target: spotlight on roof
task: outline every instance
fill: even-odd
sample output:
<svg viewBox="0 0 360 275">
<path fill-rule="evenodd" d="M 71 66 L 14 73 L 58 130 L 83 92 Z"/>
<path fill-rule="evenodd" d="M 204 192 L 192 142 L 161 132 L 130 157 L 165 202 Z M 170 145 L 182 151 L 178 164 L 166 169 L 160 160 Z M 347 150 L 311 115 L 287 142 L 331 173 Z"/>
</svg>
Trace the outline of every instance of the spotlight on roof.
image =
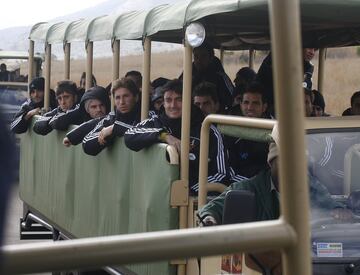
<svg viewBox="0 0 360 275">
<path fill-rule="evenodd" d="M 204 26 L 200 23 L 196 22 L 195 23 L 191 23 L 191 24 L 187 26 L 185 33 L 185 38 L 187 42 L 190 46 L 194 48 L 198 47 L 204 42 L 206 34 Z"/>
</svg>

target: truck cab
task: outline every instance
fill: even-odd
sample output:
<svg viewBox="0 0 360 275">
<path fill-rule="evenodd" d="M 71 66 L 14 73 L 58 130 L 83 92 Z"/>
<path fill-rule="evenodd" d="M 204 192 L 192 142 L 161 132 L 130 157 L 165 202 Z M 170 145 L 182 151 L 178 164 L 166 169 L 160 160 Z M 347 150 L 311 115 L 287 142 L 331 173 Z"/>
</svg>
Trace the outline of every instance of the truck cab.
<svg viewBox="0 0 360 275">
<path fill-rule="evenodd" d="M 0 100 L 1 112 L 5 115 L 6 121 L 9 125 L 13 119 L 15 114 L 19 111 L 21 105 L 25 102 L 28 97 L 28 60 L 29 56 L 28 52 L 6 51 L 0 51 Z M 43 58 L 40 54 L 36 54 L 34 57 L 35 76 L 41 76 L 42 72 L 42 66 Z"/>
</svg>

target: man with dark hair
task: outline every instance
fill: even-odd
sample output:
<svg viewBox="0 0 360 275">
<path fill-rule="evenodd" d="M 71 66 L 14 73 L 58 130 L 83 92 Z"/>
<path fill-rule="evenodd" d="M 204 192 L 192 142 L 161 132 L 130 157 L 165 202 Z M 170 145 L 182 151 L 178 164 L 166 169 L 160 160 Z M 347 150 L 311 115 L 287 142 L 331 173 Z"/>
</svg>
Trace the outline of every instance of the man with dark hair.
<svg viewBox="0 0 360 275">
<path fill-rule="evenodd" d="M 86 135 L 82 142 L 84 153 L 95 156 L 101 152 L 106 147 L 112 143 L 115 137 L 122 137 L 126 131 L 136 125 L 140 120 L 140 106 L 138 103 L 140 91 L 133 81 L 132 79 L 126 77 L 113 81 L 111 89 L 115 104 L 115 111 L 111 112 L 96 125 L 93 130 Z"/>
<path fill-rule="evenodd" d="M 77 88 L 76 84 L 72 81 L 68 80 L 64 80 L 59 82 L 58 82 L 56 90 L 56 98 L 58 102 L 59 106 L 55 109 L 47 113 L 36 121 L 33 128 L 34 132 L 40 135 L 46 135 L 56 128 L 56 122 L 58 117 L 62 114 L 69 110 L 73 109 L 76 105 L 77 99 Z"/>
<path fill-rule="evenodd" d="M 360 115 L 360 91 L 356 91 L 351 97 L 351 107 L 347 109 L 343 112 L 342 116 L 349 116 L 356 115 Z"/>
<path fill-rule="evenodd" d="M 312 106 L 313 98 L 313 94 L 311 90 L 304 88 L 304 97 L 305 111 L 305 115 L 306 117 L 310 117 L 313 116 L 313 104 Z"/>
<path fill-rule="evenodd" d="M 233 91 L 234 87 L 230 79 L 227 74 L 226 74 L 222 65 L 218 58 L 214 54 L 214 49 L 209 43 L 205 42 L 201 45 L 193 49 L 193 55 L 194 57 L 192 73 L 192 84 L 194 88 L 200 83 L 204 81 L 210 82 L 215 84 L 219 101 L 219 105 L 221 113 L 226 110 L 232 106 L 233 98 Z M 179 78 L 182 79 L 182 74 Z"/>
<path fill-rule="evenodd" d="M 272 64 L 272 60 L 271 53 L 269 53 L 262 63 L 258 71 L 257 75 L 256 80 L 263 84 L 266 90 L 267 101 L 268 101 L 270 113 L 273 115 L 275 114 L 274 107 L 274 92 L 273 81 Z M 313 48 L 303 48 L 303 68 L 304 72 L 303 85 L 304 88 L 311 90 L 312 86 L 312 78 L 314 67 L 311 61 L 315 55 L 317 49 Z"/>
<path fill-rule="evenodd" d="M 313 116 L 319 117 L 324 116 L 329 116 L 329 114 L 325 113 L 325 101 L 323 95 L 318 91 L 314 89 L 312 90 L 313 98 Z"/>
<path fill-rule="evenodd" d="M 86 91 L 82 97 L 80 103 L 74 109 L 70 110 L 57 118 L 57 128 L 67 129 L 69 125 L 79 125 L 79 126 L 67 133 L 66 137 L 64 138 L 63 143 L 65 146 L 76 145 L 80 144 L 85 136 L 92 130 L 105 115 L 109 113 L 111 108 L 110 106 L 111 104 L 106 89 L 100 86 L 95 86 Z"/>
<path fill-rule="evenodd" d="M 181 136 L 182 100 L 182 82 L 176 79 L 168 82 L 163 88 L 164 94 L 164 106 L 159 115 L 141 122 L 137 125 L 126 132 L 124 137 L 126 145 L 132 150 L 137 151 L 150 146 L 156 143 L 166 143 L 175 147 L 180 152 Z M 192 109 L 190 136 L 189 169 L 189 184 L 191 194 L 197 194 L 198 190 L 198 169 L 199 163 L 200 135 L 201 125 L 203 118 L 200 110 L 194 105 Z M 220 134 L 213 125 L 210 129 L 209 164 L 208 162 L 209 171 L 208 182 L 217 182 L 226 183 L 227 175 L 227 161 L 225 157 L 223 142 Z"/>
<path fill-rule="evenodd" d="M 256 75 L 255 71 L 249 67 L 242 67 L 236 74 L 234 81 L 235 86 L 233 96 L 234 100 L 233 101 L 233 106 L 240 104 L 242 97 L 243 94 L 247 88 L 247 86 L 251 84 L 254 80 L 255 82 Z"/>
<path fill-rule="evenodd" d="M 131 79 L 135 84 L 138 88 L 141 93 L 142 85 L 142 76 L 140 72 L 139 71 L 131 70 L 133 71 L 128 71 L 125 75 L 125 77 Z"/>
<path fill-rule="evenodd" d="M 32 116 L 40 114 L 41 109 L 44 105 L 44 87 L 45 81 L 43 77 L 38 77 L 33 79 L 29 85 L 29 98 L 21 107 L 20 111 L 15 115 L 15 119 L 11 124 L 11 131 L 15 133 L 20 134 L 26 132 L 31 122 Z M 56 106 L 54 102 L 54 95 L 50 90 L 50 107 L 54 108 Z"/>
<path fill-rule="evenodd" d="M 195 105 L 200 108 L 200 109 L 203 113 L 205 117 L 206 116 L 210 114 L 216 114 L 219 110 L 219 102 L 216 89 L 216 86 L 212 83 L 204 81 L 197 85 L 194 90 L 193 95 L 193 99 L 194 105 Z"/>
<path fill-rule="evenodd" d="M 162 107 L 164 102 L 163 93 L 163 89 L 160 85 L 160 87 L 155 88 L 153 94 L 151 95 L 150 110 L 154 112 L 154 114 L 158 114 L 160 111 L 161 107 Z"/>
<path fill-rule="evenodd" d="M 111 104 L 109 96 L 107 91 L 103 87 L 99 86 L 94 86 L 87 90 L 82 97 L 79 104 L 76 105 L 76 107 L 70 110 L 57 116 L 56 121 L 54 124 L 54 128 L 60 130 L 66 130 L 70 124 L 77 125 L 83 122 L 91 119 L 105 116 L 106 114 L 110 112 Z"/>
<path fill-rule="evenodd" d="M 231 181 L 239 181 L 253 177 L 256 174 L 267 167 L 267 160 L 268 146 L 266 143 L 249 140 L 242 138 L 238 138 L 229 136 L 225 136 L 224 140 L 229 153 L 230 173 Z M 265 99 L 263 86 L 258 83 L 254 82 L 249 85 L 243 94 L 242 100 L 240 104 L 240 111 L 237 115 L 254 118 L 268 118 L 266 114 L 267 108 L 267 104 Z"/>
<path fill-rule="evenodd" d="M 2 63 L 0 66 L 0 81 L 10 81 L 10 74 L 5 63 Z"/>
</svg>

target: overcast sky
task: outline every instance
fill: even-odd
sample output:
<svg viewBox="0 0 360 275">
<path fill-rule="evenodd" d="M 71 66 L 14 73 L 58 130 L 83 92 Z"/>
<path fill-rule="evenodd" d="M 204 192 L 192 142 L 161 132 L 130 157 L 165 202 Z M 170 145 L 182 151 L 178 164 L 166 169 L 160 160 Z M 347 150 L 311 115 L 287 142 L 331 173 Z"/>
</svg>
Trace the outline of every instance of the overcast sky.
<svg viewBox="0 0 360 275">
<path fill-rule="evenodd" d="M 73 13 L 96 5 L 107 0 L 35 0 L 7 0 L 5 1 L 1 1 L 1 10 L 0 29 L 11 27 L 32 25 L 36 23 L 50 20 L 57 17 Z"/>
</svg>

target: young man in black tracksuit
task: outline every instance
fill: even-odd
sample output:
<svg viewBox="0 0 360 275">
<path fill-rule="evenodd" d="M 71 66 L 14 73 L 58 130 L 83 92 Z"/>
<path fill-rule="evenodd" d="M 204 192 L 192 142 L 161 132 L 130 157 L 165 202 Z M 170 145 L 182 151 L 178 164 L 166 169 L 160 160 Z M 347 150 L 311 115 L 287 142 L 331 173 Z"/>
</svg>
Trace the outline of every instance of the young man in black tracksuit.
<svg viewBox="0 0 360 275">
<path fill-rule="evenodd" d="M 229 153 L 230 173 L 230 178 L 231 182 L 235 182 L 250 178 L 267 168 L 268 164 L 267 163 L 268 145 L 267 143 L 235 137 L 225 136 L 224 141 Z M 236 115 L 252 118 L 270 118 L 266 116 L 267 105 L 263 87 L 260 83 L 252 82 L 246 89 L 242 96 L 242 99 L 239 106 L 241 113 L 237 113 Z"/>
<path fill-rule="evenodd" d="M 43 77 L 38 77 L 33 79 L 29 85 L 29 99 L 21 106 L 21 110 L 15 115 L 15 119 L 11 124 L 11 131 L 17 134 L 20 134 L 26 132 L 31 122 L 33 116 L 40 114 L 41 109 L 44 105 L 44 85 L 45 81 Z M 53 93 L 50 93 L 50 107 L 55 108 L 56 106 L 56 101 Z"/>
<path fill-rule="evenodd" d="M 46 135 L 54 129 L 56 129 L 55 125 L 58 117 L 70 110 L 76 107 L 77 97 L 77 88 L 76 84 L 72 81 L 68 80 L 65 80 L 58 82 L 56 90 L 56 98 L 58 102 L 59 106 L 55 109 L 47 113 L 36 121 L 33 128 L 34 132 L 40 135 Z"/>
<path fill-rule="evenodd" d="M 115 112 L 111 112 L 96 125 L 92 131 L 87 134 L 83 140 L 83 148 L 85 153 L 91 155 L 96 155 L 102 151 L 107 146 L 112 143 L 115 137 L 122 137 L 126 131 L 136 125 L 140 120 L 140 106 L 138 102 L 139 96 L 139 90 L 133 81 L 127 77 L 113 82 L 112 85 L 111 91 L 114 98 L 115 106 Z"/>
<path fill-rule="evenodd" d="M 182 109 L 182 82 L 179 80 L 171 80 L 163 87 L 164 95 L 164 106 L 159 115 L 143 121 L 125 133 L 125 143 L 131 150 L 138 151 L 157 143 L 163 142 L 173 146 L 180 152 L 181 125 Z M 228 169 L 227 160 L 225 157 L 223 142 L 220 134 L 214 126 L 211 126 L 210 135 L 210 142 L 208 182 L 214 182 L 227 183 L 227 173 Z M 189 158 L 190 162 L 189 167 L 189 186 L 191 194 L 197 194 L 198 190 L 198 174 L 199 160 L 200 138 L 200 133 L 203 116 L 200 110 L 194 105 L 192 111 L 191 127 L 190 132 L 190 149 Z"/>
<path fill-rule="evenodd" d="M 63 141 L 63 144 L 68 147 L 68 146 L 80 144 L 85 136 L 97 125 L 104 116 L 110 112 L 111 104 L 109 96 L 107 91 L 103 87 L 99 86 L 94 86 L 85 92 L 81 99 L 79 104 L 73 109 L 63 114 L 57 118 L 56 126 L 61 128 L 66 129 L 71 125 L 79 125 L 79 126 L 67 133 L 67 134 Z"/>
</svg>

